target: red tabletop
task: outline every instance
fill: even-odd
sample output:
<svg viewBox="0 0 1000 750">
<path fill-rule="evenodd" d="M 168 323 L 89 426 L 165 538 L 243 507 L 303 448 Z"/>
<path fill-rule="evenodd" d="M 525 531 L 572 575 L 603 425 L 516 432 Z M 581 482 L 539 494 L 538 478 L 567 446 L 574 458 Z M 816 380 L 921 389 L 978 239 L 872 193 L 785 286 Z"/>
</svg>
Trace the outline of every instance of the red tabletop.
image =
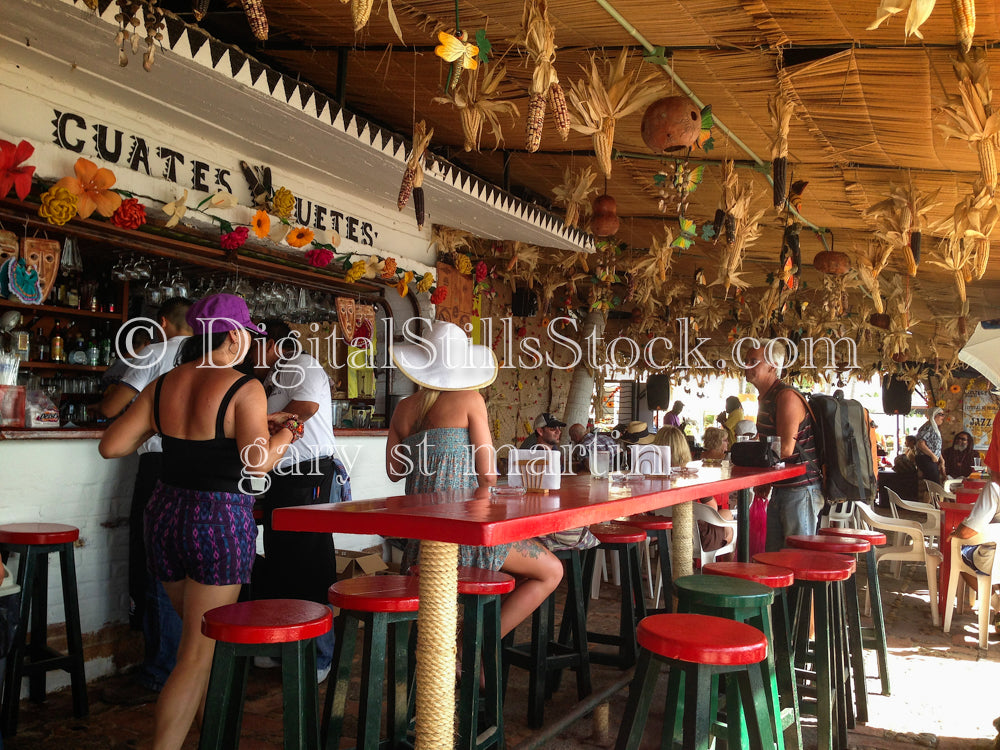
<svg viewBox="0 0 1000 750">
<path fill-rule="evenodd" d="M 502 495 L 491 496 L 488 492 L 469 490 L 398 496 L 378 499 L 282 508 L 272 511 L 272 523 L 274 530 L 370 534 L 471 545 L 494 546 L 669 506 L 725 492 L 731 492 L 798 476 L 805 472 L 801 464 L 778 469 L 734 468 L 730 470 L 702 467 L 696 476 L 659 479 L 645 479 L 619 484 L 609 480 L 595 480 L 588 476 L 562 477 L 562 488 L 546 494 Z"/>
</svg>

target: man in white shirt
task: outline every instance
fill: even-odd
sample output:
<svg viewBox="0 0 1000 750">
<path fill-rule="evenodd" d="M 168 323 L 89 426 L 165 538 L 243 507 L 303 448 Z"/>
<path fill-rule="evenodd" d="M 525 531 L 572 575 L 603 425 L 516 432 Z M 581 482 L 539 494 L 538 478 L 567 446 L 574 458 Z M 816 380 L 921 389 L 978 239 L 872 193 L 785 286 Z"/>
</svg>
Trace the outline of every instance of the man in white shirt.
<svg viewBox="0 0 1000 750">
<path fill-rule="evenodd" d="M 137 676 L 138 684 L 150 691 L 159 692 L 174 666 L 181 633 L 181 621 L 160 583 L 147 573 L 143 527 L 145 510 L 161 474 L 162 462 L 161 437 L 154 434 L 138 449 L 139 461 L 129 517 L 129 586 L 131 627 L 144 632 L 145 650 L 143 663 Z M 131 361 L 130 366 L 118 384 L 111 385 L 98 407 L 105 416 L 114 417 L 122 413 L 145 387 L 173 368 L 181 345 L 193 332 L 185 317 L 193 301 L 176 296 L 166 301 L 158 311 L 158 322 L 167 340 L 149 345 Z M 123 695 L 124 702 L 140 702 L 151 697 L 135 691 L 130 695 Z"/>
<path fill-rule="evenodd" d="M 275 532 L 271 526 L 271 513 L 275 508 L 331 502 L 331 494 L 340 488 L 334 480 L 334 444 L 331 395 L 328 375 L 316 359 L 303 351 L 285 322 L 278 320 L 266 320 L 267 339 L 263 358 L 268 370 L 264 380 L 268 412 L 293 412 L 304 424 L 303 436 L 292 444 L 269 475 L 270 485 L 263 499 L 263 527 L 264 561 L 260 575 L 255 576 L 254 594 L 255 598 L 295 598 L 326 604 L 328 587 L 336 581 L 335 549 L 331 533 Z M 317 640 L 317 676 L 320 682 L 329 671 L 332 655 L 332 638 Z"/>
</svg>

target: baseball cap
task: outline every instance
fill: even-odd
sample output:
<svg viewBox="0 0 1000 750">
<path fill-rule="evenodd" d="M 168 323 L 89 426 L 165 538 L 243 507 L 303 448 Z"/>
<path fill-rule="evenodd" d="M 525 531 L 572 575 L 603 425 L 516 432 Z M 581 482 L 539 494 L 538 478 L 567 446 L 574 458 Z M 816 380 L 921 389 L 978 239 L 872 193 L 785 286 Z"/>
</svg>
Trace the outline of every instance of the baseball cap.
<svg viewBox="0 0 1000 750">
<path fill-rule="evenodd" d="M 549 428 L 558 428 L 565 427 L 566 423 L 557 419 L 550 413 L 541 413 L 536 419 L 534 423 L 534 427 L 536 430 L 548 427 Z"/>
<path fill-rule="evenodd" d="M 194 303 L 187 312 L 186 319 L 196 335 L 221 333 L 244 328 L 254 334 L 266 335 L 265 331 L 251 321 L 249 311 L 244 299 L 236 295 L 223 293 L 208 296 Z"/>
</svg>

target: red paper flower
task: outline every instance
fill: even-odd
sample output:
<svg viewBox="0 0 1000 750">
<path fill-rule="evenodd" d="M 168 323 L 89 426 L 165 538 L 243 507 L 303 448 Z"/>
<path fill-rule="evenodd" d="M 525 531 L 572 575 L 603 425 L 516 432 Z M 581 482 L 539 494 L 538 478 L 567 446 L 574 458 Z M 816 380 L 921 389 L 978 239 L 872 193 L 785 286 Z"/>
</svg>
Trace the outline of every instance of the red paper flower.
<svg viewBox="0 0 1000 750">
<path fill-rule="evenodd" d="M 475 280 L 477 283 L 482 282 L 487 278 L 489 271 L 487 266 L 484 261 L 479 261 L 475 267 Z"/>
<path fill-rule="evenodd" d="M 447 295 L 447 287 L 438 286 L 432 294 L 430 298 L 430 303 L 437 305 L 441 303 L 446 299 Z"/>
<path fill-rule="evenodd" d="M 18 166 L 24 161 L 32 156 L 35 147 L 23 139 L 16 147 L 13 143 L 0 139 L 0 198 L 6 198 L 12 186 L 19 199 L 24 200 L 30 191 L 32 177 L 35 170 L 35 166 Z"/>
<path fill-rule="evenodd" d="M 310 265 L 319 268 L 327 267 L 334 257 L 334 253 L 326 248 L 317 248 L 311 249 L 304 254 Z"/>
<path fill-rule="evenodd" d="M 122 201 L 120 205 L 111 216 L 111 222 L 117 226 L 128 229 L 137 229 L 146 222 L 146 215 L 144 207 L 134 198 L 130 198 Z"/>
<path fill-rule="evenodd" d="M 220 236 L 220 248 L 227 250 L 237 250 L 244 245 L 249 234 L 249 227 L 245 226 L 238 226 L 232 232 L 224 233 Z"/>
<path fill-rule="evenodd" d="M 527 336 L 527 328 L 524 326 L 522 326 L 517 329 L 516 333 L 519 338 L 523 338 Z"/>
</svg>

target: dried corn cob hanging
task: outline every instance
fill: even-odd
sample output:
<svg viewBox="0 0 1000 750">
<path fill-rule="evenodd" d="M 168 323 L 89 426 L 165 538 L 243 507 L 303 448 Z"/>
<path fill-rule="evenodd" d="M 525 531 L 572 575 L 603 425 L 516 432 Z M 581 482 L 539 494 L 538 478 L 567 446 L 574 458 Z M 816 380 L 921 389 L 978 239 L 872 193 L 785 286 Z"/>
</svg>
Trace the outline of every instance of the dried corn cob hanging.
<svg viewBox="0 0 1000 750">
<path fill-rule="evenodd" d="M 266 41 L 268 37 L 269 27 L 262 0 L 241 0 L 241 4 L 249 23 L 250 28 L 255 38 L 261 41 Z"/>
<path fill-rule="evenodd" d="M 418 165 L 413 182 L 413 196 L 414 212 L 418 230 L 422 230 L 425 220 L 425 199 L 423 187 L 424 173 L 422 167 Z"/>
<path fill-rule="evenodd" d="M 975 243 L 975 252 L 971 272 L 972 280 L 981 280 L 985 274 L 990 255 L 990 242 L 988 238 L 978 238 Z"/>
<path fill-rule="evenodd" d="M 373 5 L 373 0 L 350 0 L 352 13 L 353 27 L 356 32 L 361 30 L 369 21 Z"/>
<path fill-rule="evenodd" d="M 564 92 L 558 80 L 554 80 L 550 85 L 548 94 L 549 102 L 552 108 L 553 117 L 558 133 L 563 141 L 567 140 L 570 130 L 570 116 Z"/>
<path fill-rule="evenodd" d="M 503 135 L 499 117 L 508 112 L 514 119 L 518 114 L 518 108 L 514 103 L 499 98 L 500 88 L 506 75 L 505 65 L 492 66 L 484 64 L 462 77 L 462 82 L 456 92 L 446 97 L 434 97 L 433 103 L 451 104 L 459 110 L 463 133 L 465 151 L 479 151 L 483 126 L 488 123 L 499 147 L 503 142 Z M 478 79 L 482 70 L 482 80 Z"/>
<path fill-rule="evenodd" d="M 771 149 L 772 164 L 773 206 L 779 209 L 785 205 L 787 190 L 787 175 L 788 138 L 791 117 L 794 112 L 794 106 L 784 94 L 780 92 L 769 99 L 768 110 L 772 126 L 776 130 Z"/>
<path fill-rule="evenodd" d="M 528 152 L 536 152 L 540 146 L 546 106 L 546 98 L 553 83 L 559 81 L 554 68 L 556 46 L 554 41 L 555 29 L 549 19 L 547 11 L 547 0 L 524 0 L 521 33 L 516 41 L 524 46 L 530 60 L 535 64 L 529 89 L 529 105 L 527 115 L 525 146 Z"/>
<path fill-rule="evenodd" d="M 415 125 L 413 143 L 401 183 L 400 189 L 397 200 L 397 209 L 401 211 L 408 202 L 413 190 L 418 172 L 422 170 L 422 158 L 428 146 L 433 135 L 433 127 L 428 133 L 425 121 L 421 120 Z"/>
<path fill-rule="evenodd" d="M 972 46 L 976 25 L 975 0 L 952 0 L 952 9 L 956 34 L 963 51 L 968 52 Z"/>
<path fill-rule="evenodd" d="M 205 18 L 209 8 L 210 0 L 192 0 L 192 11 L 195 21 L 199 22 Z"/>
<path fill-rule="evenodd" d="M 526 150 L 531 153 L 535 152 L 539 149 L 543 130 L 546 107 L 546 99 L 545 94 L 539 93 L 532 93 L 529 97 L 529 103 L 527 115 L 526 140 Z"/>
<path fill-rule="evenodd" d="M 959 95 L 948 97 L 946 106 L 940 110 L 946 120 L 937 126 L 946 139 L 954 137 L 968 141 L 971 147 L 975 146 L 979 160 L 983 186 L 993 191 L 997 185 L 997 167 L 995 151 L 997 144 L 997 134 L 1000 130 L 1000 113 L 995 112 L 992 106 L 992 91 L 989 78 L 989 64 L 984 50 L 973 50 L 953 60 L 953 68 L 959 83 Z"/>
</svg>

